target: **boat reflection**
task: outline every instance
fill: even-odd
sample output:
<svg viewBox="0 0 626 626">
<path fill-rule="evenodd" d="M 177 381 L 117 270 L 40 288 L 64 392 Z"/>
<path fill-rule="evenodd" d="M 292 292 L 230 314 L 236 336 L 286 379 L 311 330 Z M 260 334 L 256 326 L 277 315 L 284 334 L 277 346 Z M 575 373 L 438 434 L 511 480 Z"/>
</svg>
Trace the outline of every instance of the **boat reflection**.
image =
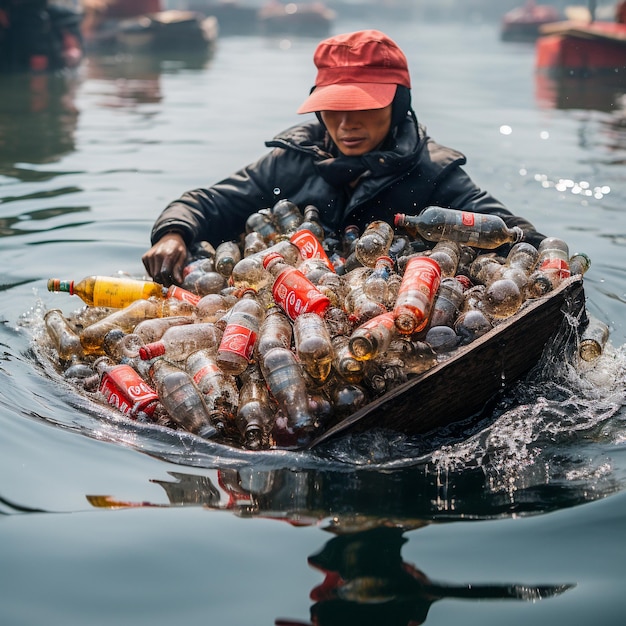
<svg viewBox="0 0 626 626">
<path fill-rule="evenodd" d="M 413 626 L 424 623 L 433 603 L 443 599 L 539 601 L 562 593 L 575 586 L 570 583 L 554 585 L 533 585 L 510 582 L 489 584 L 457 584 L 432 580 L 414 565 L 403 560 L 401 550 L 407 540 L 406 533 L 446 519 L 499 517 L 511 511 L 506 498 L 487 498 L 482 488 L 485 478 L 481 470 L 465 472 L 455 477 L 456 485 L 439 473 L 429 474 L 424 468 L 392 472 L 308 470 L 261 470 L 248 468 L 211 470 L 202 474 L 170 472 L 171 480 L 152 480 L 164 489 L 170 503 L 126 502 L 107 496 L 89 495 L 86 499 L 96 508 L 199 506 L 214 510 L 228 510 L 242 517 L 259 517 L 283 521 L 296 526 L 319 525 L 334 536 L 318 551 L 308 557 L 308 564 L 324 574 L 324 580 L 311 591 L 311 623 L 317 626 L 386 624 L 390 626 Z M 554 493 L 526 501 L 526 510 L 536 512 L 578 504 L 588 498 L 587 489 L 576 490 L 570 482 Z M 305 626 L 306 622 L 278 617 L 274 626 Z"/>
<path fill-rule="evenodd" d="M 74 75 L 59 75 L 50 73 L 34 74 L 23 74 L 0 75 L 0 170 L 9 176 L 12 172 L 20 179 L 19 173 L 14 166 L 18 163 L 35 163 L 39 164 L 55 162 L 75 150 L 75 136 L 79 115 L 79 111 L 75 103 L 75 94 L 79 81 Z"/>
<path fill-rule="evenodd" d="M 535 76 L 535 98 L 539 105 L 548 108 L 567 110 L 573 109 L 592 110 L 611 112 L 624 108 L 624 100 L 626 92 L 626 74 L 620 73 L 610 76 L 595 76 L 583 77 L 571 76 L 551 77 L 539 72 Z"/>
</svg>

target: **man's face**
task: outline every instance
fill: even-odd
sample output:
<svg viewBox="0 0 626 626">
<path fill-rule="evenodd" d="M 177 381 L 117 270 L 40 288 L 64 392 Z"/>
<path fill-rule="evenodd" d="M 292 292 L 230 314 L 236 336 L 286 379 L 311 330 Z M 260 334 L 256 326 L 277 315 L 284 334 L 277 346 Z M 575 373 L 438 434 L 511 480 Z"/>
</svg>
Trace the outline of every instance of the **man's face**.
<svg viewBox="0 0 626 626">
<path fill-rule="evenodd" d="M 321 111 L 321 117 L 332 139 L 342 154 L 348 156 L 360 156 L 377 148 L 383 142 L 390 129 L 392 104 L 384 108 L 355 111 Z"/>
</svg>

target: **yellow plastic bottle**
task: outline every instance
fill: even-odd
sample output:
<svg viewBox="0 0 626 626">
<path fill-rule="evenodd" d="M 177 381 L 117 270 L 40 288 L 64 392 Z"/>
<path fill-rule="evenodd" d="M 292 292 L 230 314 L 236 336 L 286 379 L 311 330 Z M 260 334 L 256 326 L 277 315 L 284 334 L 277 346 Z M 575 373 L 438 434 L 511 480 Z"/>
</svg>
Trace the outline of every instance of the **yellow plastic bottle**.
<svg viewBox="0 0 626 626">
<path fill-rule="evenodd" d="M 88 306 L 100 306 L 112 308 L 122 308 L 139 299 L 147 299 L 152 296 L 160 298 L 165 298 L 162 284 L 150 281 L 146 281 L 123 277 L 89 276 L 76 283 L 72 280 L 49 279 L 47 284 L 48 292 L 63 292 L 79 296 Z"/>
</svg>

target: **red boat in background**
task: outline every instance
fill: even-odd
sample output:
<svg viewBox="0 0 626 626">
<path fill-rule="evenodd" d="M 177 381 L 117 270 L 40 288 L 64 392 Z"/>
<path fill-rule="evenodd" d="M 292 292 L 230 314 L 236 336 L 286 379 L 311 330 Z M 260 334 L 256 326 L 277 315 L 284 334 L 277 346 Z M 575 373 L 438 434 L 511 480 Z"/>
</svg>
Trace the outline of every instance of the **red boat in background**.
<svg viewBox="0 0 626 626">
<path fill-rule="evenodd" d="M 536 42 L 536 68 L 538 72 L 554 77 L 571 76 L 599 76 L 603 75 L 622 76 L 626 82 L 626 2 L 622 2 L 617 8 L 614 22 L 608 21 L 586 21 L 570 20 L 542 26 L 541 35 Z"/>
<path fill-rule="evenodd" d="M 541 26 L 564 19 L 561 14 L 554 6 L 537 4 L 534 0 L 528 0 L 523 6 L 513 9 L 505 14 L 502 19 L 500 35 L 502 41 L 534 41 L 539 37 Z"/>
</svg>

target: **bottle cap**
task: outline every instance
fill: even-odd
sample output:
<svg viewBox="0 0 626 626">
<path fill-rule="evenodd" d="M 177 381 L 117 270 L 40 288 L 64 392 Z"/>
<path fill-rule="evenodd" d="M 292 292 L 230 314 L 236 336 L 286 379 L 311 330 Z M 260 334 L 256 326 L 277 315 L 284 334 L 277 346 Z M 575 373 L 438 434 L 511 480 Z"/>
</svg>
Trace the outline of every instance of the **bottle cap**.
<svg viewBox="0 0 626 626">
<path fill-rule="evenodd" d="M 405 219 L 405 214 L 399 213 L 398 213 L 394 215 L 394 226 L 401 226 Z"/>
<path fill-rule="evenodd" d="M 139 348 L 139 357 L 143 360 L 151 360 L 151 359 L 165 354 L 165 345 L 162 341 L 157 341 L 145 345 Z"/>
<path fill-rule="evenodd" d="M 282 260 L 284 260 L 284 256 L 279 253 L 275 252 L 273 252 L 269 254 L 263 259 L 263 265 L 264 269 L 267 269 L 270 264 L 271 263 L 277 259 Z"/>
</svg>

